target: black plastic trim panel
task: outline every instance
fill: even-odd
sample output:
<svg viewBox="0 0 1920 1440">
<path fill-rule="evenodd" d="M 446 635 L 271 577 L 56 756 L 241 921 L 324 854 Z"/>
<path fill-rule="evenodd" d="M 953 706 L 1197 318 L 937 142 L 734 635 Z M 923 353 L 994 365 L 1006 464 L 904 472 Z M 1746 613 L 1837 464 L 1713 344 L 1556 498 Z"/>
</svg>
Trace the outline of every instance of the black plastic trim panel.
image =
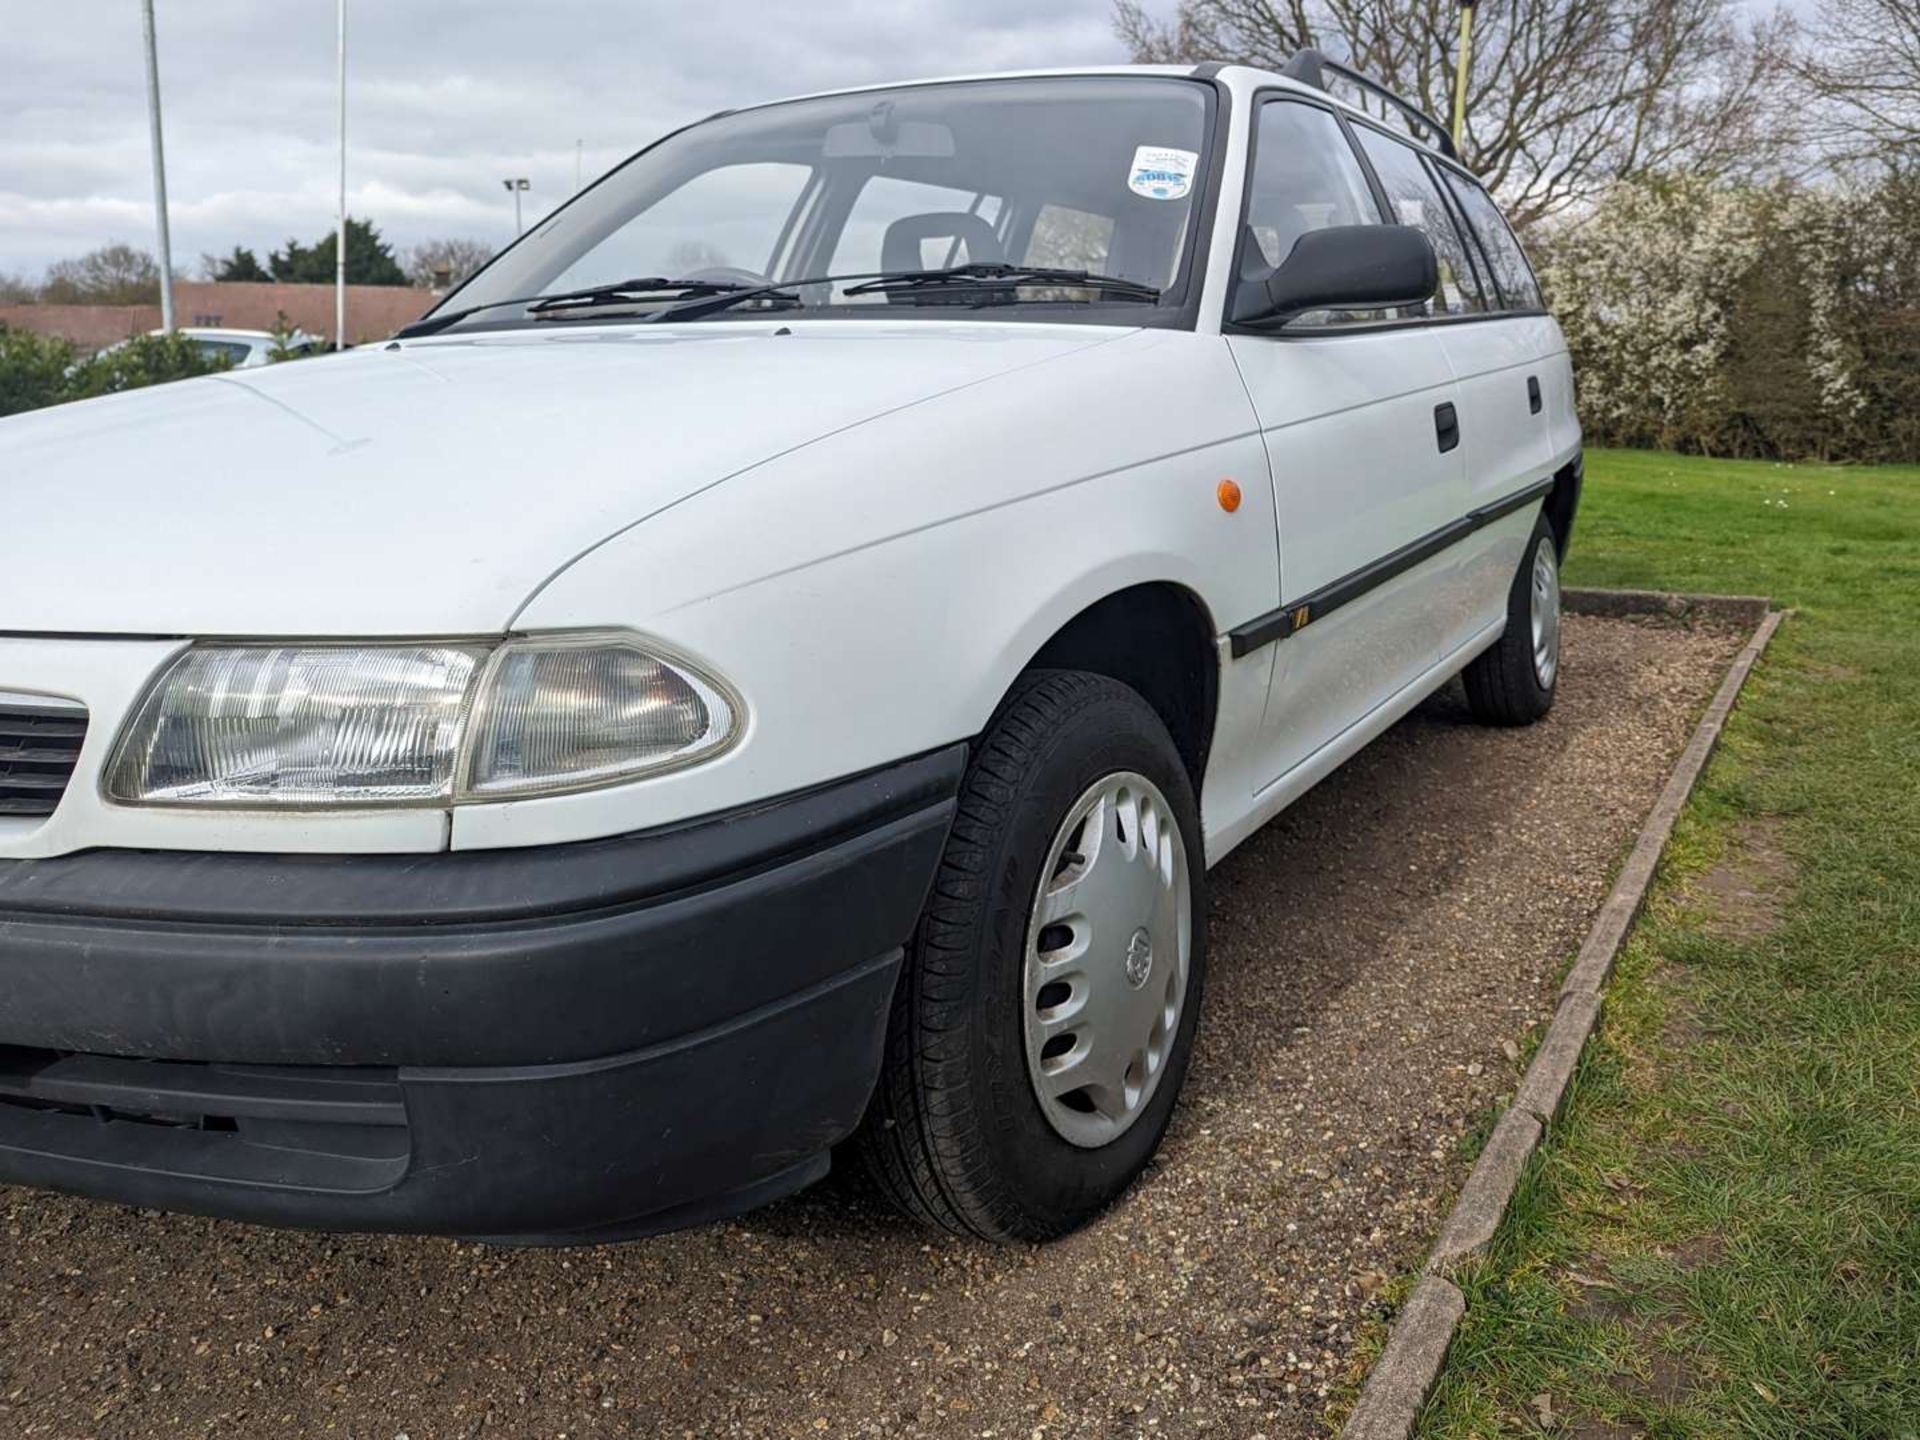
<svg viewBox="0 0 1920 1440">
<path fill-rule="evenodd" d="M 606 841 L 513 850 L 406 855 L 297 856 L 102 851 L 0 865 L 0 1045 L 157 1060 L 319 1066 L 508 1066 L 584 1060 L 643 1049 L 714 1025 L 898 949 L 915 925 L 950 824 L 967 747 L 961 745 L 750 810 Z"/>
<path fill-rule="evenodd" d="M 601 840 L 537 847 L 387 855 L 290 854 L 104 849 L 39 860 L 0 860 L 0 927 L 14 917 L 72 915 L 102 921 L 329 927 L 446 926 L 533 920 L 615 909 L 684 894 L 779 863 L 955 794 L 967 749 L 957 745 L 901 763 L 722 814 Z"/>
<path fill-rule="evenodd" d="M 40 1186 L 126 1204 L 268 1224 L 345 1231 L 421 1232 L 489 1237 L 513 1243 L 583 1243 L 657 1232 L 731 1214 L 797 1189 L 827 1172 L 830 1148 L 857 1125 L 875 1081 L 900 958 L 897 948 L 720 1024 L 629 1054 L 570 1064 L 489 1068 L 266 1072 L 235 1067 L 166 1067 L 83 1058 L 68 1080 L 94 1070 L 112 1082 L 94 1096 L 171 1111 L 205 1106 L 211 1114 L 239 1115 L 226 1129 L 16 1103 L 87 1093 L 50 1081 L 36 1098 L 36 1060 L 15 1067 L 14 1102 L 0 1092 L 0 1183 Z M 312 1124 L 288 1100 L 319 1099 L 323 1091 L 359 1091 L 372 1106 L 360 1125 Z"/>
</svg>

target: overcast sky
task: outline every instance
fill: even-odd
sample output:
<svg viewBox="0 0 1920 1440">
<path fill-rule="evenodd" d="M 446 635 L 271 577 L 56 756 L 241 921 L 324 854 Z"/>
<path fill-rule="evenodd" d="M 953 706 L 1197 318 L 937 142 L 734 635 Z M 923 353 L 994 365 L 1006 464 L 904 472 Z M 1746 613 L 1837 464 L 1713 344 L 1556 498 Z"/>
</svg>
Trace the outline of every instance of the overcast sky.
<svg viewBox="0 0 1920 1440">
<path fill-rule="evenodd" d="M 349 0 L 349 210 L 374 221 L 399 251 L 424 238 L 461 235 L 499 244 L 512 236 L 512 205 L 500 182 L 511 174 L 531 178 L 529 221 L 573 191 L 577 140 L 589 179 L 668 129 L 724 107 L 865 81 L 1125 59 L 1105 0 L 383 0 Z M 292 235 L 309 242 L 331 230 L 336 179 L 335 0 L 156 0 L 174 265 L 196 271 L 199 255 L 246 244 L 262 256 Z M 37 278 L 49 262 L 117 239 L 155 248 L 139 0 L 0 0 L 0 272 Z"/>
</svg>

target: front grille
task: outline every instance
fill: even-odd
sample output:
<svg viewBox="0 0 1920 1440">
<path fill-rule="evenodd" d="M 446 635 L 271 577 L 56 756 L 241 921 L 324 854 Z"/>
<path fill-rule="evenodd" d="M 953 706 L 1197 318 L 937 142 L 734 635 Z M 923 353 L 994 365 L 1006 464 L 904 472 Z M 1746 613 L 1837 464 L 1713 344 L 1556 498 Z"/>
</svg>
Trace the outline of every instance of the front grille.
<svg viewBox="0 0 1920 1440">
<path fill-rule="evenodd" d="M 44 817 L 52 814 L 70 782 L 87 729 L 87 712 L 82 707 L 52 703 L 28 703 L 0 702 L 0 816 Z"/>
</svg>

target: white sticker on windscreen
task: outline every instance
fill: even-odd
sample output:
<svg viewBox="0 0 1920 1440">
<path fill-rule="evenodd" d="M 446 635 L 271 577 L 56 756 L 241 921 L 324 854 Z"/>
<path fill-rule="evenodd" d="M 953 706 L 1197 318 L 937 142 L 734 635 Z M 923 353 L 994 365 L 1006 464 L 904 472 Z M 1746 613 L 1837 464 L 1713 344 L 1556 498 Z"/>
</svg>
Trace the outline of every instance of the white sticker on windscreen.
<svg viewBox="0 0 1920 1440">
<path fill-rule="evenodd" d="M 1176 200 L 1185 196 L 1189 191 L 1198 157 L 1196 152 L 1173 148 L 1143 145 L 1137 148 L 1131 165 L 1128 184 L 1133 192 L 1144 197 L 1159 200 Z"/>
</svg>

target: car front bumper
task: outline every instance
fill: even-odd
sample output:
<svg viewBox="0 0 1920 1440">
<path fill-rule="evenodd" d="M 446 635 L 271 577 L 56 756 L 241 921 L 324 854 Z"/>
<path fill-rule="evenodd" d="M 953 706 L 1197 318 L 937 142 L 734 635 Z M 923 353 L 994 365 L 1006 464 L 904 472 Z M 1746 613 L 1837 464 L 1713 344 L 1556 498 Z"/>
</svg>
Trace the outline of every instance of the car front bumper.
<svg viewBox="0 0 1920 1440">
<path fill-rule="evenodd" d="M 332 857 L 101 850 L 43 860 L 0 861 L 0 1180 L 159 1208 L 320 1229 L 430 1232 L 530 1241 L 581 1242 L 656 1231 L 746 1209 L 824 1174 L 830 1148 L 856 1126 L 877 1077 L 893 986 L 950 824 L 966 748 L 959 746 L 744 811 L 637 835 L 540 849 Z"/>
</svg>

